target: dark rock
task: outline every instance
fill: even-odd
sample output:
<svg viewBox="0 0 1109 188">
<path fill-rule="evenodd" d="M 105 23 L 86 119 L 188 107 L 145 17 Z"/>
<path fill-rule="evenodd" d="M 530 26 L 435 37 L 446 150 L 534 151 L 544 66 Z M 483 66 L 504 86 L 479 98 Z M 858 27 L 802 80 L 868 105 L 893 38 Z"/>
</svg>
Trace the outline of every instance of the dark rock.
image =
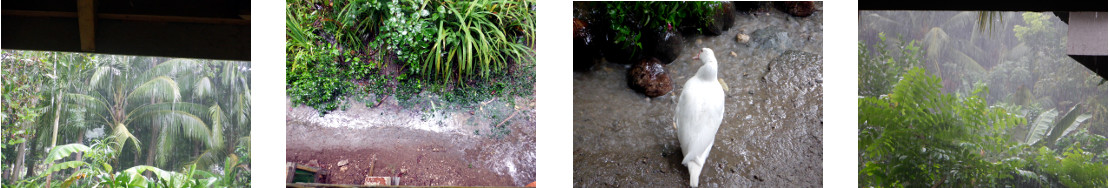
<svg viewBox="0 0 1109 188">
<path fill-rule="evenodd" d="M 788 13 L 793 16 L 801 17 L 805 17 L 809 16 L 816 11 L 815 5 L 813 1 L 790 1 L 786 2 L 775 2 L 775 7 L 783 11 Z"/>
<path fill-rule="evenodd" d="M 683 46 L 684 38 L 675 28 L 668 26 L 665 28 L 661 28 L 654 32 L 651 32 L 650 39 L 646 40 L 649 44 L 645 45 L 645 47 L 651 47 L 652 51 L 651 55 L 655 56 L 664 64 L 668 64 L 672 62 L 680 56 L 684 49 Z"/>
<path fill-rule="evenodd" d="M 574 71 L 588 71 L 593 67 L 601 56 L 601 49 L 606 48 L 611 41 L 607 39 L 611 35 L 607 26 L 610 24 L 605 8 L 601 2 L 574 2 L 573 10 L 574 16 L 574 50 Z"/>
<path fill-rule="evenodd" d="M 759 9 L 761 7 L 760 3 L 761 4 L 765 2 L 751 1 L 733 1 L 733 5 L 735 6 L 735 10 L 738 12 L 751 12 L 751 11 Z"/>
<path fill-rule="evenodd" d="M 621 64 L 631 64 L 644 56 L 648 51 L 645 45 L 640 44 L 639 47 L 631 47 L 636 45 L 616 40 L 618 37 L 618 33 L 610 27 L 604 27 L 604 31 L 593 31 L 600 36 L 601 50 L 602 55 L 609 62 Z M 649 31 L 644 29 L 645 22 L 643 13 L 635 11 L 628 12 L 629 15 L 625 15 L 620 18 L 613 18 L 608 16 L 607 9 L 606 12 L 596 13 L 601 15 L 596 16 L 600 22 L 590 23 L 593 25 L 599 25 L 610 26 L 616 23 L 620 23 L 629 27 L 632 32 L 625 36 L 619 36 L 629 38 L 638 43 L 644 43 L 645 39 L 644 35 Z M 633 2 L 598 2 L 602 5 L 615 6 L 626 6 Z M 599 29 L 603 27 L 595 27 Z"/>
<path fill-rule="evenodd" d="M 626 48 L 617 44 L 612 44 L 602 49 L 602 53 L 606 60 L 613 63 L 624 64 L 628 64 L 633 63 L 633 59 L 638 59 L 644 52 L 637 52 L 632 49 Z"/>
<path fill-rule="evenodd" d="M 792 42 L 789 36 L 788 32 L 775 28 L 768 27 L 757 30 L 751 34 L 752 42 L 748 43 L 750 45 L 755 47 L 764 48 L 769 48 L 773 49 L 782 50 L 790 49 L 792 46 Z"/>
<path fill-rule="evenodd" d="M 719 9 L 717 9 L 714 15 L 715 21 L 714 25 L 720 27 L 722 32 L 731 28 L 735 25 L 735 12 L 734 14 L 735 9 L 734 5 L 730 3 L 726 3 L 722 2 Z"/>
<path fill-rule="evenodd" d="M 702 19 L 695 16 L 688 17 L 682 22 L 689 23 L 699 23 L 700 28 L 704 35 L 711 36 L 718 36 L 733 26 L 735 22 L 735 13 L 734 15 L 735 8 L 732 3 L 719 2 L 710 7 L 714 10 L 708 23 L 704 23 Z"/>
<path fill-rule="evenodd" d="M 655 97 L 663 95 L 671 91 L 672 87 L 671 80 L 659 60 L 655 58 L 647 58 L 639 61 L 628 71 L 628 84 L 635 91 L 643 93 L 649 97 Z"/>
<path fill-rule="evenodd" d="M 589 24 L 582 20 L 574 18 L 573 29 L 574 48 L 573 53 L 573 61 L 575 71 L 588 71 L 595 64 L 596 60 L 599 56 L 599 51 L 596 42 L 596 37 L 589 27 Z"/>
</svg>

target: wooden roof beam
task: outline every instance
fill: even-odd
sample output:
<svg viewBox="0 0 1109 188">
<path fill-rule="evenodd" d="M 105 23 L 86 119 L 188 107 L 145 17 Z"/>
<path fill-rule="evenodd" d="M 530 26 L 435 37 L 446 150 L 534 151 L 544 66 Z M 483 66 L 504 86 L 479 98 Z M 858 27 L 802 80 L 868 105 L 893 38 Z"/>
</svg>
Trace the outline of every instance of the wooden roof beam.
<svg viewBox="0 0 1109 188">
<path fill-rule="evenodd" d="M 249 13 L 238 15 L 243 18 L 224 18 L 202 17 L 176 16 L 147 15 L 131 14 L 99 13 L 95 13 L 97 19 L 131 21 L 154 22 L 168 22 L 187 23 L 210 24 L 239 25 L 250 25 Z M 3 10 L 1 15 L 8 16 L 35 17 L 73 18 L 78 17 L 77 13 L 71 12 L 47 11 L 17 10 Z"/>
<path fill-rule="evenodd" d="M 95 51 L 95 15 L 95 5 L 94 0 L 77 0 L 78 14 L 77 13 L 78 18 L 81 48 L 82 51 L 91 52 Z"/>
</svg>

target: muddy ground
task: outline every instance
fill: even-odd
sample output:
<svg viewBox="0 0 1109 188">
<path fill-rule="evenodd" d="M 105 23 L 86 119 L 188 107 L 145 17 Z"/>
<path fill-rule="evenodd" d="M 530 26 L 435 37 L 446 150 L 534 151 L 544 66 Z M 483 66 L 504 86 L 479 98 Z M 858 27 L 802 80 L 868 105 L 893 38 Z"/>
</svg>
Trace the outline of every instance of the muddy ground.
<svg viewBox="0 0 1109 188">
<path fill-rule="evenodd" d="M 516 97 L 513 102 L 497 99 L 486 101 L 472 108 L 450 109 L 436 109 L 439 105 L 434 100 L 409 108 L 399 107 L 396 102 L 368 107 L 363 103 L 354 102 L 349 109 L 333 111 L 321 118 L 315 109 L 302 106 L 294 108 L 287 99 L 286 142 L 286 161 L 317 166 L 329 172 L 324 181 L 333 184 L 363 184 L 367 176 L 388 176 L 401 177 L 400 185 L 423 186 L 453 185 L 458 186 L 522 186 L 535 181 L 535 100 Z"/>
<path fill-rule="evenodd" d="M 573 145 L 574 169 L 573 182 L 576 187 L 689 187 L 688 169 L 681 164 L 682 154 L 673 123 L 673 111 L 684 84 L 703 63 L 691 59 L 701 47 L 714 49 L 719 65 L 719 77 L 730 87 L 726 92 L 725 116 L 700 178 L 700 187 L 821 187 L 823 178 L 822 67 L 822 12 L 803 18 L 793 17 L 777 10 L 752 13 L 736 13 L 736 26 L 716 37 L 698 36 L 686 38 L 685 52 L 672 63 L 664 66 L 673 81 L 674 90 L 660 97 L 649 98 L 627 87 L 627 65 L 603 62 L 589 72 L 574 72 L 574 130 Z M 738 33 L 750 35 L 753 42 L 767 37 L 786 40 L 773 44 L 761 44 L 759 48 L 755 44 L 736 42 Z"/>
</svg>

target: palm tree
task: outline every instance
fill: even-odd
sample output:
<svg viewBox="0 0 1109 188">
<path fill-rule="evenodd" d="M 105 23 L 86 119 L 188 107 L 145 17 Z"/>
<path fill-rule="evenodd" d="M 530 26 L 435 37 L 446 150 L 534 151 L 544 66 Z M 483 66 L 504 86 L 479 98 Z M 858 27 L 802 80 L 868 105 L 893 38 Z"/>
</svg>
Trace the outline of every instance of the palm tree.
<svg viewBox="0 0 1109 188">
<path fill-rule="evenodd" d="M 222 135 L 222 130 L 231 131 L 226 137 L 217 139 L 228 140 L 227 144 L 221 147 L 227 150 L 220 151 L 215 147 L 209 148 L 200 155 L 194 163 L 201 164 L 198 166 L 206 166 L 210 164 L 221 162 L 224 157 L 234 152 L 234 145 L 239 142 L 239 132 L 250 132 L 250 88 L 249 63 L 243 62 L 210 62 L 218 70 L 218 74 L 210 74 L 198 79 L 192 89 L 196 100 L 205 104 L 210 104 L 209 113 L 213 127 L 222 127 L 213 131 L 219 131 Z"/>
<path fill-rule="evenodd" d="M 52 61 L 52 73 L 45 75 L 50 78 L 51 86 L 45 93 L 50 99 L 50 105 L 45 109 L 49 113 L 44 113 L 37 122 L 39 124 L 38 128 L 44 132 L 51 132 L 50 143 L 50 148 L 54 148 L 57 144 L 59 129 L 67 129 L 64 131 L 75 131 L 79 135 L 77 141 L 79 144 L 83 140 L 85 125 L 82 120 L 78 120 L 72 123 L 67 123 L 65 127 L 59 127 L 59 124 L 63 117 L 62 112 L 64 111 L 68 114 L 76 110 L 81 110 L 81 108 L 69 108 L 63 101 L 63 95 L 67 93 L 80 92 L 82 89 L 77 78 L 87 77 L 89 71 L 85 68 L 88 63 L 88 56 L 76 53 L 66 53 L 50 52 L 47 59 Z M 52 174 L 48 174 L 47 185 L 50 185 L 50 178 Z M 78 159 L 82 154 L 77 154 Z M 81 116 L 70 116 L 73 117 L 83 117 Z"/>
<path fill-rule="evenodd" d="M 209 126 L 213 116 L 209 112 L 209 106 L 186 101 L 182 94 L 190 94 L 182 88 L 191 89 L 194 84 L 178 84 L 195 80 L 207 70 L 205 64 L 192 60 L 174 59 L 158 63 L 158 58 L 146 57 L 126 57 L 105 55 L 99 56 L 88 84 L 90 92 L 86 94 L 76 93 L 64 93 L 65 102 L 87 109 L 87 113 L 93 117 L 87 120 L 97 124 L 106 125 L 111 128 L 111 137 L 119 144 L 116 149 L 121 151 L 129 145 L 133 146 L 130 150 L 138 154 L 142 149 L 139 138 L 135 136 L 139 129 L 148 134 L 138 135 L 149 135 L 146 162 L 147 166 L 165 166 L 166 157 L 175 150 L 177 141 L 185 139 L 204 143 L 197 147 L 222 149 L 222 131 L 219 126 Z"/>
</svg>

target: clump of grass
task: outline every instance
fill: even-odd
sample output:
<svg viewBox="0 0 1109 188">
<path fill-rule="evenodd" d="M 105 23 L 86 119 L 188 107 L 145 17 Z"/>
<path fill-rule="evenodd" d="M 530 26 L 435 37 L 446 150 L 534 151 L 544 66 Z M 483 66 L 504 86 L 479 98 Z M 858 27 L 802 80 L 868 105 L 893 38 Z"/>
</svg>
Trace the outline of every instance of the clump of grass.
<svg viewBox="0 0 1109 188">
<path fill-rule="evenodd" d="M 443 16 L 434 16 L 432 22 L 437 24 L 438 28 L 434 34 L 434 38 L 429 56 L 417 63 L 423 69 L 415 69 L 417 73 L 443 81 L 454 79 L 458 80 L 477 77 L 486 78 L 507 68 L 509 62 L 529 57 L 530 46 L 526 45 L 525 41 L 529 42 L 534 39 L 534 22 L 532 12 L 532 2 L 526 0 L 522 1 L 494 0 L 479 0 L 470 2 L 461 1 L 457 2 L 439 2 L 438 13 Z"/>
<path fill-rule="evenodd" d="M 505 123 L 498 126 L 497 122 L 493 122 L 490 126 L 491 130 L 490 131 L 491 133 L 487 134 L 492 138 L 494 138 L 498 140 L 504 139 L 510 131 L 507 126 L 510 123 L 506 121 Z"/>
</svg>

